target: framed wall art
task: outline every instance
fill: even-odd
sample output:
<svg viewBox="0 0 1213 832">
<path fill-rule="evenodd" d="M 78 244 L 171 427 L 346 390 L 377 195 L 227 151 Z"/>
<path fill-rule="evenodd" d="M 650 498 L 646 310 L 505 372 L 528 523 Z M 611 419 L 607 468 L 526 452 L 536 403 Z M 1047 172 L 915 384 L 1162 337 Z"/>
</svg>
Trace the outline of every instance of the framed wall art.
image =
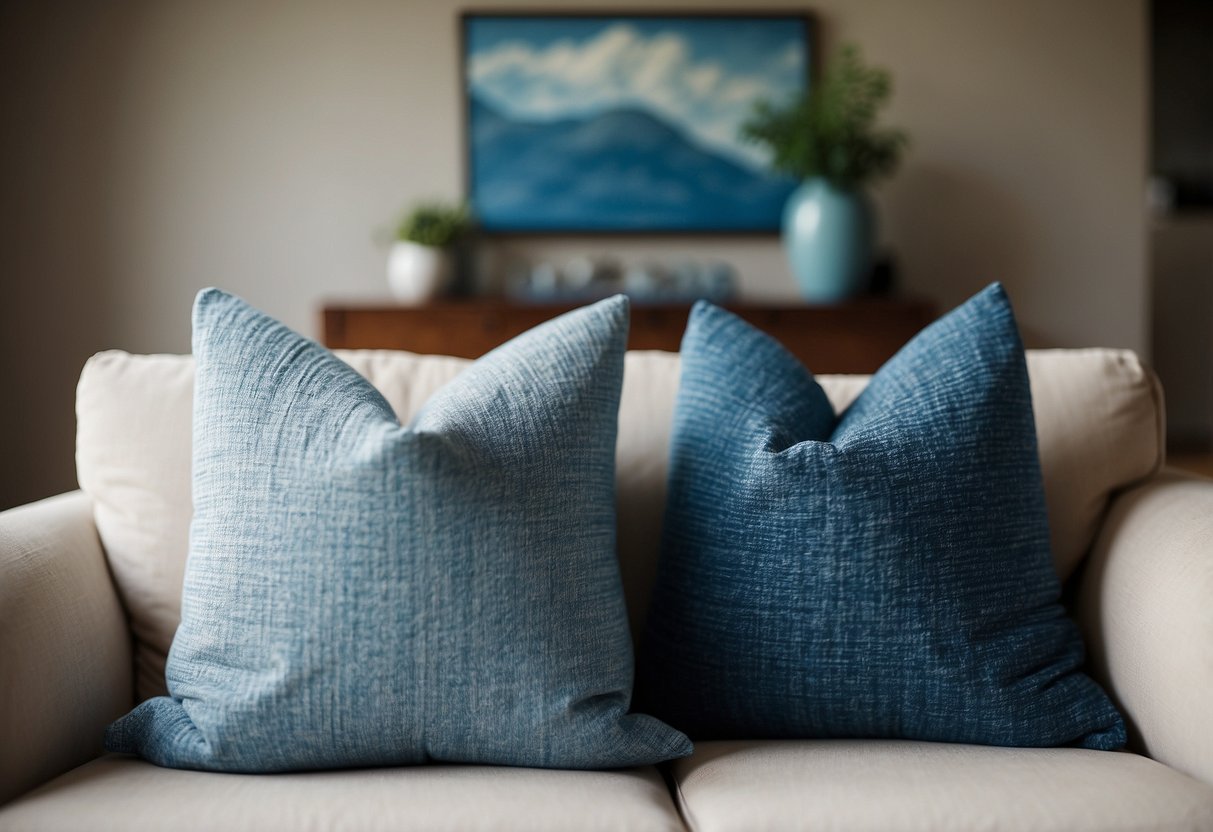
<svg viewBox="0 0 1213 832">
<path fill-rule="evenodd" d="M 655 14 L 628 12 L 618 14 L 469 12 L 461 16 L 468 200 L 485 232 L 612 233 L 757 233 L 778 231 L 783 204 L 796 183 L 770 172 L 764 150 L 739 140 L 738 129 L 759 97 L 779 101 L 803 92 L 810 80 L 813 43 L 812 20 L 803 14 Z"/>
</svg>

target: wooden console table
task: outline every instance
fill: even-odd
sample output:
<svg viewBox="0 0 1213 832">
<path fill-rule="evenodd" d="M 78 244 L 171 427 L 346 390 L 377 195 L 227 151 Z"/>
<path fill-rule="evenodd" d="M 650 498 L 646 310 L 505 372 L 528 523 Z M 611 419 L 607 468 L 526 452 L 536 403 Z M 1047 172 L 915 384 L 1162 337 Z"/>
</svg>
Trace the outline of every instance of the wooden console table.
<svg viewBox="0 0 1213 832">
<path fill-rule="evenodd" d="M 529 328 L 577 306 L 561 304 L 522 304 L 499 299 L 451 299 L 416 307 L 368 303 L 329 303 L 323 307 L 323 341 L 332 349 L 392 349 L 475 358 Z M 780 341 L 815 373 L 872 373 L 936 316 L 934 304 L 920 299 L 870 297 L 828 306 L 758 304 L 739 302 L 726 307 Z M 632 303 L 629 348 L 678 351 L 691 305 Z"/>
</svg>

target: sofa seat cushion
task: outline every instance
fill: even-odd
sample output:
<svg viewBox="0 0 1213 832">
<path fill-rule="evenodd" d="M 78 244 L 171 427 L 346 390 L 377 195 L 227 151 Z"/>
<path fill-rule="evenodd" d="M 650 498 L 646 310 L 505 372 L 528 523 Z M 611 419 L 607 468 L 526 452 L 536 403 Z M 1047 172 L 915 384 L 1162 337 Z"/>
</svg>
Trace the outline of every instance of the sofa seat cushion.
<svg viewBox="0 0 1213 832">
<path fill-rule="evenodd" d="M 479 766 L 443 765 L 263 775 L 226 774 L 165 769 L 131 757 L 109 754 L 65 774 L 0 810 L 0 830 L 122 830 L 126 832 L 211 830 L 269 832 L 276 830 L 477 830 L 680 830 L 684 828 L 661 775 L 652 767 L 606 771 L 578 771 Z"/>
<path fill-rule="evenodd" d="M 673 765 L 683 817 L 691 829 L 706 832 L 769 830 L 934 830 L 1068 830 L 1213 830 L 1213 788 L 1152 760 L 1129 753 L 1075 749 L 1023 749 L 892 740 L 807 740 L 698 742 L 694 755 Z"/>
</svg>

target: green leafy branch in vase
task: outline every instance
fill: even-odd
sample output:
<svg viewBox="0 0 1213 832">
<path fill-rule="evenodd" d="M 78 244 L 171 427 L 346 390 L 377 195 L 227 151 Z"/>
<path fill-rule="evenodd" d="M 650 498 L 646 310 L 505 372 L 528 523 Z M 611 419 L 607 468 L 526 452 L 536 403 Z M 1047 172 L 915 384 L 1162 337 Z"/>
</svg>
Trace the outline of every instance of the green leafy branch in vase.
<svg viewBox="0 0 1213 832">
<path fill-rule="evenodd" d="M 860 189 L 895 172 L 908 141 L 907 133 L 897 129 L 878 127 L 875 123 L 879 112 L 891 97 L 892 83 L 888 71 L 864 65 L 859 49 L 852 44 L 840 49 L 818 82 L 809 91 L 782 105 L 764 99 L 756 102 L 752 115 L 740 128 L 741 139 L 771 148 L 773 168 L 802 180 L 823 177 L 839 188 Z"/>
</svg>

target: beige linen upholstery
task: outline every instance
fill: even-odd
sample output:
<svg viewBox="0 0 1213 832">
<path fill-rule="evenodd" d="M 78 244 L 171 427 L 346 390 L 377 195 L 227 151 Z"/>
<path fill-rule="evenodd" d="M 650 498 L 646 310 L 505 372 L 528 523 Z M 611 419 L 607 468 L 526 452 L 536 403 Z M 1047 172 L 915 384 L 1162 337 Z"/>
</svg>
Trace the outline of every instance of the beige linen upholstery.
<svg viewBox="0 0 1213 832">
<path fill-rule="evenodd" d="M 1101 522 L 1111 493 L 1161 470 L 1165 454 L 1165 428 L 1162 391 L 1157 379 L 1131 351 L 1104 349 L 1028 351 L 1027 358 L 1049 517 L 1055 564 L 1063 581 L 1073 573 L 1090 547 Z"/>
<path fill-rule="evenodd" d="M 1021 749 L 884 740 L 821 740 L 815 741 L 699 742 L 693 756 L 673 764 L 682 816 L 694 832 L 821 831 L 923 832 L 1019 830 L 1078 832 L 1085 830 L 1213 830 L 1213 788 L 1146 758 L 1128 753 L 1067 749 Z"/>
<path fill-rule="evenodd" d="M 1088 644 L 1093 674 L 1112 692 L 1129 725 L 1131 742 L 1153 758 L 1213 785 L 1213 480 L 1167 471 L 1143 485 L 1119 496 L 1112 504 L 1081 582 L 1077 610 Z"/>
<path fill-rule="evenodd" d="M 393 832 L 456 830 L 492 830 L 530 832 L 578 830 L 628 830 L 661 832 L 684 829 L 665 783 L 655 768 L 614 771 L 571 771 L 479 766 L 428 766 L 267 775 L 236 775 L 163 769 L 137 759 L 109 755 L 74 770 L 0 810 L 0 832 L 87 830 L 125 832 L 196 831 L 265 832 L 272 830 L 383 830 Z"/>
<path fill-rule="evenodd" d="M 0 803 L 99 754 L 105 725 L 132 706 L 130 635 L 101 550 L 88 497 L 78 491 L 0 513 Z"/>
<path fill-rule="evenodd" d="M 77 477 L 82 489 L 93 499 L 96 525 L 115 581 L 127 611 L 135 641 L 135 686 L 138 700 L 165 692 L 164 663 L 180 617 L 180 600 L 192 507 L 190 482 L 193 373 L 193 358 L 161 355 L 136 356 L 105 351 L 88 359 L 77 388 Z"/>
<path fill-rule="evenodd" d="M 164 662 L 178 621 L 190 516 L 190 465 L 193 362 L 188 356 L 141 356 L 106 351 L 88 361 L 78 388 L 77 468 L 82 488 L 94 499 L 97 525 L 136 637 L 137 697 L 141 699 L 164 693 Z M 1152 473 L 1161 464 L 1161 405 L 1154 380 L 1131 352 L 1116 350 L 1028 352 L 1028 360 L 1057 569 L 1063 577 L 1070 574 L 1089 546 L 1111 493 Z M 627 355 L 617 450 L 618 546 L 633 633 L 642 632 L 659 549 L 665 495 L 669 436 L 680 367 L 677 353 L 633 352 Z M 380 389 L 403 422 L 409 420 L 434 392 L 469 363 L 462 359 L 368 350 L 338 354 Z M 866 385 L 867 377 L 824 376 L 820 380 L 836 409 L 843 410 Z"/>
<path fill-rule="evenodd" d="M 620 406 L 616 462 L 617 526 L 617 545 L 632 633 L 641 634 L 655 580 L 666 494 L 670 431 L 681 364 L 673 353 L 653 352 L 628 352 Z"/>
</svg>

